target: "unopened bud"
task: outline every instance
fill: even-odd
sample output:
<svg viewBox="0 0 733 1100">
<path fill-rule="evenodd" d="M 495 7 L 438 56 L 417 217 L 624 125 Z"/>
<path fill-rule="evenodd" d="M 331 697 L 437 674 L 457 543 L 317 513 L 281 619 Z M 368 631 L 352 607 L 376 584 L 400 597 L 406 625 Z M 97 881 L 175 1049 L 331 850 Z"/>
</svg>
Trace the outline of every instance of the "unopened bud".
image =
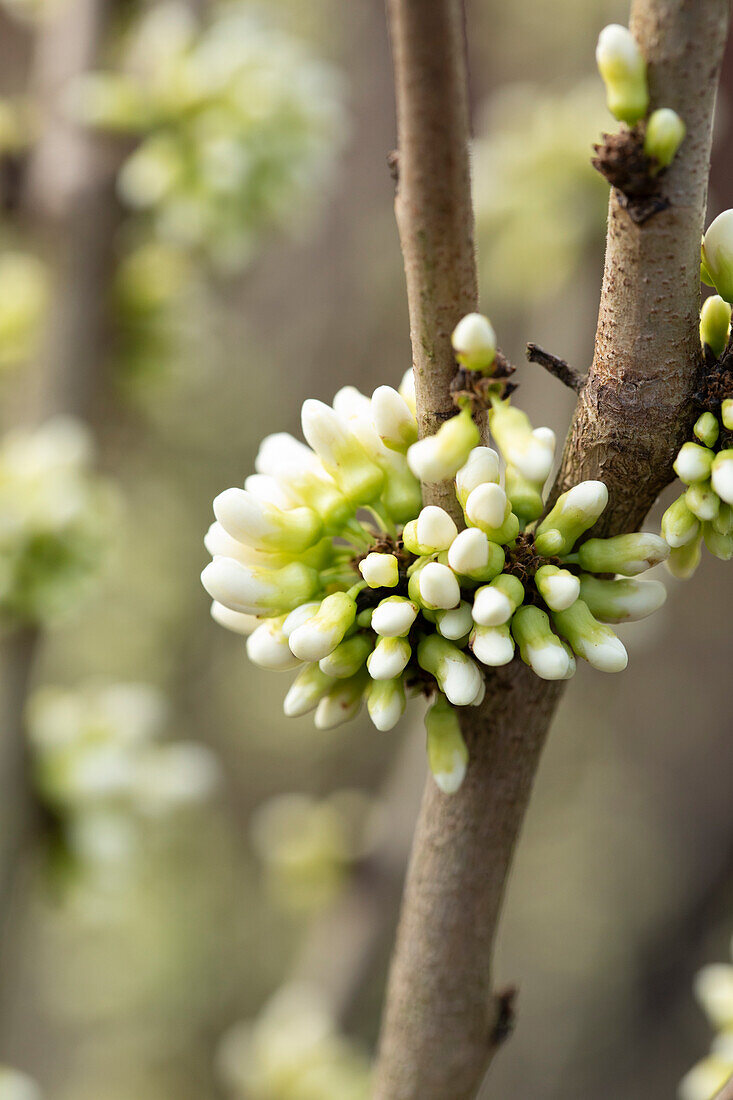
<svg viewBox="0 0 733 1100">
<path fill-rule="evenodd" d="M 605 27 L 599 36 L 596 52 L 596 59 L 599 71 L 606 87 L 608 110 L 619 120 L 632 125 L 645 116 L 649 103 L 645 58 L 629 29 L 618 24 L 612 24 Z"/>
<path fill-rule="evenodd" d="M 668 571 L 675 577 L 682 580 L 688 579 L 694 574 L 700 563 L 701 557 L 702 531 L 694 539 L 682 546 L 672 549 L 666 563 Z"/>
<path fill-rule="evenodd" d="M 709 482 L 698 482 L 688 488 L 685 494 L 685 498 L 688 508 L 700 521 L 707 522 L 711 521 L 717 516 L 721 501 Z"/>
<path fill-rule="evenodd" d="M 448 549 L 458 533 L 455 523 L 445 510 L 437 506 L 431 505 L 423 508 L 416 519 L 406 524 L 403 533 L 403 541 L 406 548 L 417 555 L 428 555 Z"/>
<path fill-rule="evenodd" d="M 309 399 L 304 402 L 302 410 L 302 426 L 304 436 L 342 492 L 352 504 L 364 504 L 376 499 L 383 485 L 384 475 L 382 471 L 370 458 L 345 421 L 331 408 L 320 401 Z"/>
<path fill-rule="evenodd" d="M 367 668 L 372 679 L 377 680 L 392 680 L 403 672 L 410 659 L 411 653 L 411 647 L 406 638 L 398 637 L 380 637 L 367 661 Z"/>
<path fill-rule="evenodd" d="M 458 471 L 456 475 L 456 493 L 461 506 L 465 508 L 469 494 L 478 486 L 487 483 L 498 483 L 500 476 L 499 455 L 492 448 L 480 446 L 473 449 L 470 453 L 466 462 Z"/>
<path fill-rule="evenodd" d="M 566 648 L 552 630 L 547 613 L 532 605 L 524 605 L 515 612 L 511 622 L 511 630 L 519 648 L 522 659 L 540 678 L 548 680 L 565 680 L 574 672 L 574 663 Z"/>
<path fill-rule="evenodd" d="M 391 680 L 372 681 L 368 688 L 367 701 L 367 707 L 369 715 L 375 727 L 381 731 L 391 730 L 397 723 L 407 707 L 402 677 Z"/>
<path fill-rule="evenodd" d="M 684 493 L 668 507 L 662 517 L 661 526 L 662 535 L 671 548 L 681 547 L 693 541 L 698 535 L 700 531 L 700 523 L 688 506 Z"/>
<path fill-rule="evenodd" d="M 333 651 L 353 624 L 356 614 L 356 603 L 346 592 L 335 592 L 325 597 L 315 615 L 291 632 L 288 640 L 292 652 L 303 660 L 310 661 L 318 661 Z"/>
<path fill-rule="evenodd" d="M 218 521 L 229 535 L 241 542 L 257 548 L 272 551 L 283 551 L 296 554 L 311 546 L 321 537 L 322 523 L 319 517 L 313 510 L 303 507 L 286 511 L 257 499 L 253 494 L 242 489 L 230 488 L 219 494 L 214 501 L 214 512 Z"/>
<path fill-rule="evenodd" d="M 474 620 L 478 625 L 490 627 L 500 626 L 508 622 L 516 609 L 522 604 L 525 594 L 524 588 L 519 579 L 509 574 L 500 574 L 490 584 L 477 589 L 474 598 L 472 614 Z"/>
<path fill-rule="evenodd" d="M 346 679 L 356 674 L 366 661 L 373 648 L 373 642 L 369 635 L 360 633 L 343 641 L 329 654 L 319 661 L 319 666 L 322 672 L 328 676 L 338 679 Z"/>
<path fill-rule="evenodd" d="M 318 590 L 320 583 L 319 577 L 315 570 L 296 562 L 275 571 L 249 567 L 231 558 L 217 557 L 205 567 L 201 575 L 202 584 L 212 598 L 232 610 L 249 614 L 281 614 L 289 611 L 311 598 Z"/>
<path fill-rule="evenodd" d="M 465 508 L 467 519 L 474 525 L 487 533 L 500 529 L 511 513 L 511 507 L 504 491 L 498 484 L 488 483 L 477 486 L 470 494 L 467 500 Z"/>
<path fill-rule="evenodd" d="M 463 317 L 452 333 L 451 340 L 458 362 L 468 370 L 484 373 L 490 373 L 496 357 L 496 336 L 490 321 L 484 315 L 474 312 Z"/>
<path fill-rule="evenodd" d="M 460 599 L 460 589 L 458 581 L 452 570 L 446 565 L 436 562 L 429 562 L 421 569 L 415 573 L 411 579 L 417 591 L 420 601 L 430 610 L 444 609 L 450 609 L 458 606 Z"/>
<path fill-rule="evenodd" d="M 686 135 L 686 125 L 676 112 L 669 108 L 660 108 L 651 113 L 647 121 L 645 134 L 644 151 L 648 157 L 655 159 L 660 168 L 665 168 L 670 165 Z"/>
<path fill-rule="evenodd" d="M 593 573 L 616 573 L 626 576 L 635 576 L 666 560 L 669 555 L 669 546 L 663 538 L 653 534 L 642 532 L 637 532 L 604 539 L 591 539 L 581 545 L 578 552 L 578 561 L 583 570 Z"/>
<path fill-rule="evenodd" d="M 368 679 L 365 672 L 361 672 L 350 679 L 339 681 L 322 697 L 316 709 L 314 723 L 317 729 L 322 730 L 332 729 L 353 719 L 361 708 L 365 689 Z"/>
<path fill-rule="evenodd" d="M 309 664 L 299 672 L 285 697 L 283 708 L 286 716 L 291 717 L 299 717 L 315 709 L 320 700 L 334 685 L 336 681 L 322 672 L 317 664 Z"/>
<path fill-rule="evenodd" d="M 538 553 L 549 556 L 562 556 L 571 552 L 579 537 L 594 525 L 608 503 L 608 491 L 603 481 L 589 480 L 580 483 L 561 495 L 548 515 L 538 527 L 535 542 Z"/>
<path fill-rule="evenodd" d="M 728 504 L 733 504 L 733 449 L 719 451 L 712 464 L 711 482 L 714 490 L 723 501 Z"/>
<path fill-rule="evenodd" d="M 524 477 L 533 482 L 543 484 L 549 475 L 554 457 L 554 436 L 549 436 L 539 428 L 535 434 L 525 413 L 505 401 L 501 401 L 494 405 L 489 414 L 490 429 L 507 464 L 515 467 Z"/>
<path fill-rule="evenodd" d="M 725 535 L 733 533 L 733 508 L 722 501 L 717 515 L 712 522 L 715 529 L 719 533 Z"/>
<path fill-rule="evenodd" d="M 511 505 L 512 511 L 524 522 L 531 522 L 539 518 L 542 514 L 544 506 L 542 494 L 542 484 L 530 481 L 526 478 L 513 466 L 507 465 L 505 472 L 505 489 Z"/>
<path fill-rule="evenodd" d="M 233 632 L 246 636 L 251 634 L 260 624 L 261 620 L 252 615 L 234 611 L 213 600 L 210 611 L 212 619 L 220 625 Z"/>
<path fill-rule="evenodd" d="M 721 417 L 724 427 L 728 430 L 733 430 L 733 399 L 728 398 L 723 400 L 721 406 Z"/>
<path fill-rule="evenodd" d="M 436 611 L 436 623 L 439 633 L 448 640 L 456 641 L 465 637 L 471 632 L 473 625 L 471 606 L 468 602 L 462 601 L 456 609 Z"/>
<path fill-rule="evenodd" d="M 384 637 L 405 637 L 409 632 L 418 614 L 418 606 L 407 598 L 395 595 L 382 600 L 372 613 L 371 626 L 376 633 Z"/>
<path fill-rule="evenodd" d="M 666 599 L 666 590 L 663 584 L 656 580 L 642 580 L 634 578 L 612 579 L 601 579 L 588 574 L 582 574 L 580 578 L 580 597 L 595 618 L 606 623 L 620 623 L 637 621 L 646 617 L 662 606 Z"/>
<path fill-rule="evenodd" d="M 570 608 L 559 612 L 553 612 L 552 619 L 559 632 L 567 639 L 576 655 L 583 658 L 596 669 L 609 673 L 623 671 L 628 663 L 628 656 L 624 645 L 610 627 L 596 620 L 582 599 L 578 599 Z"/>
<path fill-rule="evenodd" d="M 403 397 L 393 388 L 386 386 L 380 386 L 373 392 L 371 409 L 375 428 L 385 446 L 392 450 L 404 453 L 418 438 L 417 425 L 414 414 Z"/>
<path fill-rule="evenodd" d="M 468 751 L 460 729 L 458 716 L 445 698 L 441 698 L 428 710 L 425 720 L 427 735 L 427 749 L 429 766 L 437 785 L 444 794 L 454 794 L 460 787 L 465 777 L 469 759 Z"/>
<path fill-rule="evenodd" d="M 504 624 L 497 626 L 486 626 L 476 625 L 470 636 L 469 645 L 477 659 L 483 664 L 492 667 L 500 667 L 510 662 L 514 654 L 514 643 L 509 626 Z"/>
<path fill-rule="evenodd" d="M 712 412 L 705 412 L 699 417 L 694 426 L 694 434 L 703 445 L 709 448 L 713 448 L 719 436 L 720 426 L 717 418 Z"/>
<path fill-rule="evenodd" d="M 409 448 L 407 455 L 410 468 L 417 478 L 426 483 L 433 483 L 453 478 L 457 472 L 466 462 L 471 451 L 479 443 L 479 432 L 467 408 L 445 422 L 434 435 L 423 438 Z"/>
<path fill-rule="evenodd" d="M 481 674 L 473 659 L 451 642 L 435 634 L 430 634 L 420 641 L 417 652 L 418 662 L 423 669 L 435 677 L 441 690 L 454 705 L 460 706 L 470 705 L 479 693 L 482 680 Z"/>
<path fill-rule="evenodd" d="M 395 556 L 387 553 L 371 552 L 359 563 L 359 571 L 370 588 L 395 587 L 399 581 L 399 565 Z"/>
<path fill-rule="evenodd" d="M 398 392 L 403 399 L 414 416 L 416 416 L 416 399 L 414 373 L 413 368 L 408 368 L 403 377 L 398 388 Z"/>
<path fill-rule="evenodd" d="M 566 610 L 578 599 L 580 592 L 580 583 L 578 577 L 566 569 L 547 564 L 540 567 L 535 574 L 535 583 L 540 594 L 549 608 L 554 611 Z"/>
<path fill-rule="evenodd" d="M 262 668 L 274 670 L 285 670 L 295 668 L 300 665 L 299 659 L 293 655 L 288 643 L 288 639 L 282 629 L 282 619 L 270 619 L 262 623 L 257 628 L 247 639 L 246 648 L 249 659 L 255 664 Z"/>
<path fill-rule="evenodd" d="M 710 553 L 720 560 L 725 561 L 729 561 L 733 555 L 733 535 L 729 534 L 725 535 L 718 532 L 711 523 L 704 523 L 702 528 L 705 544 Z"/>
<path fill-rule="evenodd" d="M 702 247 L 702 260 L 715 288 L 720 296 L 727 302 L 733 302 L 733 209 L 728 209 L 716 217 L 704 235 Z"/>
<path fill-rule="evenodd" d="M 731 318 L 731 305 L 718 295 L 714 295 L 707 298 L 702 306 L 700 317 L 700 336 L 703 347 L 708 346 L 716 358 L 720 358 L 726 347 L 729 339 Z M 713 446 L 705 438 L 701 440 L 708 446 Z M 704 416 L 712 416 L 710 412 Z"/>
<path fill-rule="evenodd" d="M 449 548 L 447 558 L 448 564 L 456 573 L 480 581 L 488 581 L 500 574 L 505 563 L 505 553 L 501 546 L 490 540 L 486 534 L 477 527 L 471 527 L 459 532 Z"/>
</svg>

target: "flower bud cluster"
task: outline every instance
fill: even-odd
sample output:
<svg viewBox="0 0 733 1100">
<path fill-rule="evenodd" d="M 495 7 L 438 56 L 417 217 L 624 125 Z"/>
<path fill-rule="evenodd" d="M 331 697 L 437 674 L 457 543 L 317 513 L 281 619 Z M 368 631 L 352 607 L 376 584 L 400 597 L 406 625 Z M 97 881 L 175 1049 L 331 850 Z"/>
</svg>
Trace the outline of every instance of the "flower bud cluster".
<svg viewBox="0 0 733 1100">
<path fill-rule="evenodd" d="M 700 564 L 702 542 L 714 556 L 725 562 L 733 557 L 733 378 L 730 373 L 728 344 L 730 335 L 731 307 L 720 295 L 706 299 L 701 312 L 700 333 L 706 361 L 706 374 L 704 399 L 705 411 L 698 416 L 693 429 L 694 439 L 683 444 L 673 465 L 674 471 L 685 487 L 684 491 L 667 509 L 662 518 L 662 533 L 672 550 L 667 564 L 674 576 L 689 578 Z M 721 255 L 711 250 L 710 254 L 718 261 Z"/>
<path fill-rule="evenodd" d="M 73 607 L 83 596 L 100 572 L 116 515 L 115 498 L 110 485 L 92 471 L 92 443 L 87 429 L 77 421 L 58 417 L 33 430 L 15 430 L 7 434 L 0 446 L 0 613 L 9 622 L 37 623 L 55 619 Z"/>
<path fill-rule="evenodd" d="M 224 1035 L 217 1053 L 217 1070 L 227 1093 L 235 1100 L 367 1100 L 371 1093 L 371 1074 L 369 1058 L 359 1045 L 339 1032 L 336 1020 L 319 990 L 307 984 L 293 983 L 280 988 L 265 1005 L 256 1019 L 237 1024 Z"/>
<path fill-rule="evenodd" d="M 654 162 L 657 171 L 666 168 L 670 165 L 686 134 L 685 123 L 672 108 L 658 108 L 648 115 L 649 101 L 646 61 L 630 29 L 618 24 L 605 26 L 599 37 L 596 50 L 597 65 L 606 88 L 608 110 L 620 121 L 632 127 L 645 120 L 643 151 Z"/>
<path fill-rule="evenodd" d="M 215 520 L 204 541 L 213 558 L 201 578 L 214 603 L 212 614 L 222 624 L 247 636 L 247 652 L 254 662 L 269 669 L 298 669 L 283 708 L 291 717 L 314 712 L 316 727 L 326 730 L 355 716 L 364 702 L 377 729 L 390 730 L 404 713 L 407 692 L 438 696 L 427 718 L 429 761 L 443 791 L 456 791 L 465 773 L 467 757 L 454 708 L 481 704 L 487 670 L 508 664 L 516 655 L 544 679 L 569 679 L 579 656 L 602 671 L 621 671 L 628 657 L 611 624 L 642 618 L 662 604 L 666 592 L 658 582 L 638 580 L 637 575 L 665 559 L 670 549 L 660 536 L 642 533 L 580 541 L 603 513 L 609 495 L 601 481 L 582 482 L 563 494 L 543 521 L 543 490 L 553 463 L 555 440 L 549 428 L 533 429 L 525 413 L 490 391 L 489 425 L 498 450 L 478 445 L 476 429 L 467 408 L 444 424 L 435 435 L 418 441 L 412 394 L 404 382 L 401 393 L 381 386 L 370 400 L 349 386 L 337 393 L 332 406 L 309 400 L 303 406 L 303 430 L 310 447 L 285 434 L 266 438 L 255 461 L 257 473 L 214 499 Z M 473 317 L 453 337 L 460 353 L 487 370 L 495 352 L 492 328 Z M 417 474 L 424 480 L 453 478 L 465 528 L 439 506 L 422 506 Z"/>
<path fill-rule="evenodd" d="M 144 821 L 158 820 L 206 800 L 219 782 L 219 767 L 212 753 L 199 743 L 161 741 L 168 713 L 158 690 L 139 683 L 91 684 L 73 691 L 47 687 L 37 691 L 29 702 L 27 720 L 37 785 L 44 802 L 62 824 L 69 849 L 80 859 L 97 863 L 129 857 L 138 847 Z"/>
<path fill-rule="evenodd" d="M 159 239 L 205 255 L 220 270 L 242 270 L 251 260 L 264 233 L 296 227 L 310 198 L 323 189 L 343 128 L 341 96 L 336 75 L 289 36 L 257 19 L 239 3 L 220 5 L 201 28 L 189 5 L 169 0 L 145 11 L 130 36 L 121 70 L 86 75 L 72 88 L 71 109 L 87 123 L 115 132 L 137 135 L 138 143 L 122 167 L 117 186 L 125 204 L 147 215 Z"/>
<path fill-rule="evenodd" d="M 678 1093 L 679 1100 L 713 1100 L 733 1075 L 733 967 L 730 963 L 709 964 L 697 973 L 695 983 L 695 994 L 709 1022 L 716 1032 L 709 1054 L 692 1068 L 681 1081 Z M 730 950 L 733 956 L 733 943 Z"/>
</svg>

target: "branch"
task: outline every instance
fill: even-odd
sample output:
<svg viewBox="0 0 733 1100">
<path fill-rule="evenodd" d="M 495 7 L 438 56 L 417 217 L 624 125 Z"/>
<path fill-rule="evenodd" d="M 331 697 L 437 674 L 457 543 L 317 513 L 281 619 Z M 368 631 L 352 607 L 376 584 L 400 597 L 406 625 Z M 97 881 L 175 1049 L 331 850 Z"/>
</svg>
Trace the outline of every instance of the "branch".
<svg viewBox="0 0 733 1100">
<path fill-rule="evenodd" d="M 716 1097 L 715 1100 L 733 1100 L 733 1076 Z"/>
<path fill-rule="evenodd" d="M 648 58 L 652 104 L 675 107 L 686 121 L 689 135 L 664 181 L 671 207 L 640 227 L 611 198 L 607 258 L 594 360 L 579 402 L 555 493 L 585 478 L 602 478 L 611 495 L 600 533 L 620 532 L 637 526 L 670 476 L 672 458 L 688 427 L 690 398 L 698 363 L 699 244 L 703 225 L 715 92 L 728 21 L 727 5 L 717 0 L 633 0 L 632 25 Z M 493 673 L 483 706 L 461 718 L 472 761 L 460 792 L 447 798 L 428 782 L 416 831 L 387 994 L 374 1095 L 377 1100 L 472 1100 L 495 1051 L 502 1002 L 492 995 L 491 963 L 505 886 L 544 741 L 561 692 L 559 685 L 541 681 L 519 661 Z M 461 312 L 474 307 L 466 142 L 465 93 L 458 0 L 389 0 L 397 92 L 400 178 L 396 206 L 406 269 L 421 432 L 432 430 L 445 408 L 452 367 L 447 336 Z M 453 494 L 443 487 L 425 498 L 443 505 Z M 463 226 L 454 225 L 459 210 L 466 214 Z"/>
<path fill-rule="evenodd" d="M 556 356 L 537 345 L 531 342 L 527 344 L 526 355 L 529 362 L 540 365 L 565 385 L 576 393 L 580 393 L 585 380 L 581 375 L 564 360 Z"/>
</svg>

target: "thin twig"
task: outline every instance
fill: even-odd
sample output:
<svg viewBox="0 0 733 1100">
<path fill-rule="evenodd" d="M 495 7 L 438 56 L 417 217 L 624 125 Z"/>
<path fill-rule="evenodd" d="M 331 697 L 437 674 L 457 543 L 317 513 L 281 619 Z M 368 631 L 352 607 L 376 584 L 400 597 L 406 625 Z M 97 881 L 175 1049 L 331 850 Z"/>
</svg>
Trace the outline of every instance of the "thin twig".
<svg viewBox="0 0 733 1100">
<path fill-rule="evenodd" d="M 541 366 L 578 395 L 581 391 L 585 378 L 565 361 L 542 348 L 537 344 L 530 342 L 526 348 L 526 355 L 529 362 L 537 364 Z"/>
</svg>

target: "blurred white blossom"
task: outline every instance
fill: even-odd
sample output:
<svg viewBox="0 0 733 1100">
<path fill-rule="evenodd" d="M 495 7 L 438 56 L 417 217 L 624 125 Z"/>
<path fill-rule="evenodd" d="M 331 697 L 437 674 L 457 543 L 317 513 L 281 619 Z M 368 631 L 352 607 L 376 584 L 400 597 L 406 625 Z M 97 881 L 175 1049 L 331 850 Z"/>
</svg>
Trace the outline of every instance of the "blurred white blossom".
<svg viewBox="0 0 733 1100">
<path fill-rule="evenodd" d="M 38 1087 L 30 1077 L 16 1070 L 0 1065 L 0 1100 L 41 1100 L 42 1095 Z"/>
<path fill-rule="evenodd" d="M 725 963 L 707 965 L 697 974 L 695 982 L 695 994 L 710 1023 L 717 1033 L 712 1043 L 710 1053 L 690 1070 L 680 1084 L 678 1095 L 680 1100 L 712 1100 L 733 1075 L 733 965 Z M 730 949 L 733 956 L 733 941 Z"/>
</svg>

